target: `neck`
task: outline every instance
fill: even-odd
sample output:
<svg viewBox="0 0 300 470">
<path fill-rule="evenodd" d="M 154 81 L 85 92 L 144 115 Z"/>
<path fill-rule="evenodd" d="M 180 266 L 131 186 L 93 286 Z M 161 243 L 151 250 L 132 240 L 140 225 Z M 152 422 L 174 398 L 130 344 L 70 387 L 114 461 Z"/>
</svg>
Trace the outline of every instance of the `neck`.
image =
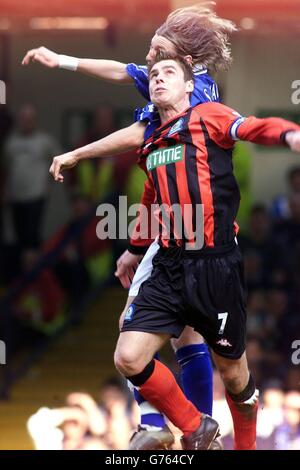
<svg viewBox="0 0 300 470">
<path fill-rule="evenodd" d="M 159 112 L 161 123 L 161 125 L 163 125 L 174 118 L 178 115 L 182 113 L 188 108 L 190 107 L 189 97 L 187 97 L 174 105 L 169 105 L 163 106 L 159 108 Z"/>
</svg>

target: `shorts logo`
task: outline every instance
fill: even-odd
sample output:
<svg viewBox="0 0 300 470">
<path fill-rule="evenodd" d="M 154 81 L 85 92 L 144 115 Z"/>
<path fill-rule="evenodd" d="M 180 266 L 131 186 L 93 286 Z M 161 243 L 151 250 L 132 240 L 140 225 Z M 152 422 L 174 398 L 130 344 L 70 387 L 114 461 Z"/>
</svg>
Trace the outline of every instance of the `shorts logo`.
<svg viewBox="0 0 300 470">
<path fill-rule="evenodd" d="M 157 167 L 169 164 L 174 163 L 183 159 L 184 150 L 184 146 L 181 144 L 178 145 L 157 150 L 153 152 L 148 155 L 146 164 L 148 172 Z"/>
<path fill-rule="evenodd" d="M 125 320 L 126 321 L 131 321 L 135 311 L 135 305 L 133 304 L 131 304 L 128 309 L 125 315 L 124 321 Z"/>
<path fill-rule="evenodd" d="M 226 347 L 232 347 L 232 344 L 225 338 L 223 338 L 219 340 L 215 343 L 218 344 L 221 346 Z"/>
</svg>

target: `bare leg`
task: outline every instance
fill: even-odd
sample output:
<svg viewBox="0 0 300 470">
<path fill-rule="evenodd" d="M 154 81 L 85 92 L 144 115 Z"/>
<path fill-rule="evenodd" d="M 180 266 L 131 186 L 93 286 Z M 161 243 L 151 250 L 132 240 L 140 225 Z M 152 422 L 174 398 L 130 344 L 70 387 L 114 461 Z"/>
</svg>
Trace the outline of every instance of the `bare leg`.
<svg viewBox="0 0 300 470">
<path fill-rule="evenodd" d="M 164 334 L 157 334 L 135 331 L 128 331 L 124 332 L 121 332 L 117 343 L 114 360 L 115 359 L 116 368 L 120 371 L 120 373 L 126 376 L 131 376 L 139 374 L 145 367 L 148 364 L 153 360 L 153 357 L 157 351 L 161 349 L 164 344 L 170 339 L 170 335 Z"/>
<path fill-rule="evenodd" d="M 135 296 L 128 296 L 125 306 L 120 316 L 119 321 L 119 330 L 121 330 L 123 325 L 124 319 L 124 317 L 129 307 L 133 302 L 135 298 Z"/>
<path fill-rule="evenodd" d="M 235 442 L 235 450 L 256 450 L 256 424 L 258 404 L 258 391 L 255 390 L 254 382 L 249 372 L 245 352 L 238 360 L 233 360 L 222 357 L 214 353 L 213 356 L 222 378 L 226 389 L 226 399 L 231 412 L 234 426 Z"/>
<path fill-rule="evenodd" d="M 191 327 L 187 325 L 178 339 L 173 338 L 171 339 L 171 343 L 173 348 L 175 352 L 182 347 L 189 345 L 198 344 L 202 344 L 204 341 L 202 336 Z"/>
<path fill-rule="evenodd" d="M 248 383 L 249 379 L 249 373 L 247 361 L 245 352 L 238 360 L 232 360 L 221 356 L 213 352 L 212 354 L 215 363 L 219 371 L 224 384 L 227 391 L 233 394 L 238 394 L 244 390 Z"/>
</svg>

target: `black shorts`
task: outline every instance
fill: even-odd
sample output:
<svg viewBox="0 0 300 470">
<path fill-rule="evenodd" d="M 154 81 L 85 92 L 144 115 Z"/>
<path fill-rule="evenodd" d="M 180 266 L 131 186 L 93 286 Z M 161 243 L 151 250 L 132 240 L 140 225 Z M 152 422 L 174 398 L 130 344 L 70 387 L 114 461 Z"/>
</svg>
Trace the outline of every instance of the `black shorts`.
<svg viewBox="0 0 300 470">
<path fill-rule="evenodd" d="M 153 333 L 166 333 L 178 338 L 186 325 L 190 325 L 204 337 L 208 345 L 218 354 L 227 358 L 238 359 L 245 350 L 246 322 L 246 304 L 245 285 L 241 252 L 238 245 L 234 242 L 227 247 L 207 249 L 199 251 L 184 251 L 179 248 L 160 249 L 153 259 L 153 268 L 151 277 L 142 284 L 138 294 L 134 301 L 129 307 L 125 316 L 122 331 L 137 331 Z"/>
</svg>

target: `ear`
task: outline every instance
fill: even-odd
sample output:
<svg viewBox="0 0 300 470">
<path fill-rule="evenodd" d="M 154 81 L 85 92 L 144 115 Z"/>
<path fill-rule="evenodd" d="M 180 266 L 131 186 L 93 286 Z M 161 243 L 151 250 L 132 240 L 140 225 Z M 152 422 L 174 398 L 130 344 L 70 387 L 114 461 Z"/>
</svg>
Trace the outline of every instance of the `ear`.
<svg viewBox="0 0 300 470">
<path fill-rule="evenodd" d="M 192 93 L 194 90 L 194 82 L 191 80 L 190 80 L 186 82 L 186 90 L 188 93 Z"/>
<path fill-rule="evenodd" d="M 193 59 L 191 55 L 187 55 L 183 57 L 185 58 L 184 59 L 191 65 L 193 64 Z"/>
</svg>

